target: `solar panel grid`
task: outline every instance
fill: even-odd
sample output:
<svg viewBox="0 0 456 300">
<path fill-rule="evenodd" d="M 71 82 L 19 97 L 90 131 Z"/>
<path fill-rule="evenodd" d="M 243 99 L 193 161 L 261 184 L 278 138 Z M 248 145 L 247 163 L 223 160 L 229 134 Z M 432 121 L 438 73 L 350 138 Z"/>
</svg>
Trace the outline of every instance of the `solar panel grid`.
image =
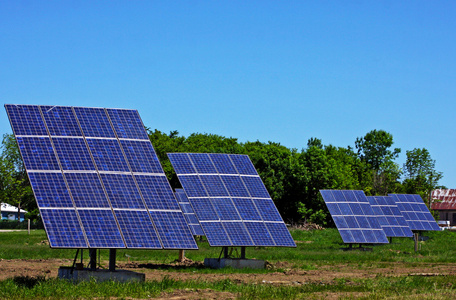
<svg viewBox="0 0 456 300">
<path fill-rule="evenodd" d="M 387 237 L 412 237 L 413 234 L 399 210 L 392 197 L 386 196 L 367 196 L 369 202 L 377 218 Z"/>
<path fill-rule="evenodd" d="M 60 170 L 60 168 L 56 157 L 49 137 L 17 137 L 18 146 L 23 157 L 24 164 L 27 170 Z"/>
<path fill-rule="evenodd" d="M 51 247 L 70 248 L 86 248 L 88 247 L 82 227 L 81 228 L 75 209 L 41 209 L 40 212 L 48 237 L 49 241 Z"/>
<path fill-rule="evenodd" d="M 160 163 L 156 154 L 150 142 L 148 141 L 141 141 L 121 140 L 121 144 L 128 161 L 131 168 L 132 172 L 149 173 L 163 173 Z"/>
<path fill-rule="evenodd" d="M 62 207 L 74 206 L 78 208 L 73 211 L 76 217 L 77 222 L 67 223 L 75 228 L 67 230 L 63 235 L 57 232 L 59 226 L 47 225 L 50 229 L 47 233 L 53 247 L 93 247 L 102 248 L 147 247 L 156 248 L 156 242 L 144 228 L 127 228 L 123 227 L 129 220 L 119 220 L 127 215 L 137 220 L 144 220 L 143 215 L 140 219 L 134 214 L 139 211 L 116 210 L 117 220 L 110 205 L 111 197 L 116 208 L 135 209 L 145 209 L 144 202 L 139 193 L 133 176 L 129 175 L 130 180 L 125 180 L 126 173 L 130 172 L 118 140 L 114 134 L 113 126 L 120 138 L 142 140 L 142 151 L 138 156 L 147 157 L 142 161 L 155 156 L 153 172 L 161 176 L 149 176 L 149 182 L 143 181 L 149 185 L 151 180 L 155 185 L 152 190 L 157 193 L 148 199 L 149 204 L 159 202 L 151 198 L 158 195 L 164 203 L 160 209 L 176 209 L 172 213 L 180 213 L 180 220 L 185 220 L 160 165 L 137 112 L 132 110 L 111 110 L 91 108 L 77 108 L 57 106 L 53 107 L 25 106 L 5 105 L 15 134 L 19 132 L 30 135 L 36 135 L 49 140 L 45 146 L 40 145 L 44 164 L 36 159 L 28 165 L 37 170 L 30 173 L 40 210 L 45 211 L 44 216 L 49 216 L 45 223 L 60 222 L 64 225 L 64 221 L 57 218 L 51 213 Z M 158 244 L 160 248 L 167 248 L 169 244 L 171 249 L 196 249 L 197 246 L 188 227 L 177 226 L 183 242 L 167 237 L 167 245 Z M 86 234 L 87 243 L 68 243 L 72 238 L 65 235 L 77 231 L 77 228 Z M 171 237 L 173 230 L 163 227 L 159 233 Z M 34 156 L 26 152 L 34 148 L 26 145 L 20 154 L 29 157 Z M 47 169 L 60 170 L 58 159 L 65 173 L 50 173 Z M 52 152 L 57 153 L 52 167 L 47 167 L 52 161 Z M 126 245 L 118 226 L 122 228 L 122 232 L 132 236 L 125 237 Z M 119 174 L 102 173 L 97 176 L 98 171 L 105 172 L 127 172 Z M 134 143 L 130 140 L 120 140 L 128 146 Z M 148 234 L 152 240 L 148 242 L 144 234 Z M 113 117 L 112 123 L 108 118 L 110 112 Z M 145 173 L 150 170 L 143 169 L 138 172 Z M 52 136 L 52 143 L 49 139 L 48 131 Z M 18 139 L 28 138 L 19 135 Z M 105 178 L 102 183 L 99 176 Z M 174 220 L 179 220 L 179 216 L 175 216 Z M 86 144 L 85 137 L 93 137 L 88 139 Z M 145 210 L 141 213 L 150 214 Z M 27 171 L 33 171 L 26 166 Z M 93 164 L 95 160 L 98 167 Z"/>
<path fill-rule="evenodd" d="M 296 246 L 261 180 L 255 170 L 248 156 L 242 155 L 218 154 L 172 153 L 168 155 L 182 185 L 192 205 L 211 246 L 251 246 L 255 245 L 268 246 Z M 275 231 L 271 234 L 266 224 L 270 222 L 284 224 L 278 231 L 276 224 L 269 227 Z M 252 222 L 247 228 L 246 221 L 258 221 L 260 225 L 252 226 Z M 257 232 L 250 232 L 250 230 L 260 230 L 265 238 L 261 239 Z M 285 236 L 272 238 L 276 233 Z M 282 241 L 278 243 L 274 242 L 275 238 Z"/>
<path fill-rule="evenodd" d="M 367 243 L 371 244 L 380 243 L 388 243 L 387 238 L 374 213 L 366 197 L 362 191 L 340 190 L 342 191 L 330 190 L 321 190 L 320 192 L 343 239 L 344 243 L 357 243 L 362 244 Z"/>
<path fill-rule="evenodd" d="M 204 235 L 204 233 L 201 227 L 193 209 L 183 189 L 176 189 L 175 192 L 176 197 L 181 208 L 184 214 L 186 220 L 191 230 L 193 235 Z"/>
<path fill-rule="evenodd" d="M 404 217 L 408 225 L 412 231 L 439 231 L 440 228 L 431 214 L 429 210 L 422 199 L 419 195 L 403 194 L 389 194 L 393 199 L 397 205 L 398 208 Z"/>
<path fill-rule="evenodd" d="M 162 248 L 159 238 L 154 228 L 154 224 L 153 224 L 147 211 L 134 211 L 116 210 L 115 213 L 121 229 L 124 234 L 125 240 L 128 248 L 137 248 L 158 249 Z"/>
</svg>

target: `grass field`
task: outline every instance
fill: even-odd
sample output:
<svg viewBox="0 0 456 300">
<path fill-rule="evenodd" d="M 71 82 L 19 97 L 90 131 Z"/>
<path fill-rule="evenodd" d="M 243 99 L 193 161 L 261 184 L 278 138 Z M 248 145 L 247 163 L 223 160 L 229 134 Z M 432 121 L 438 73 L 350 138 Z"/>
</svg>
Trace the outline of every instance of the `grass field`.
<svg viewBox="0 0 456 300">
<path fill-rule="evenodd" d="M 266 259 L 272 267 L 265 270 L 235 270 L 231 269 L 213 270 L 199 266 L 192 266 L 176 268 L 168 267 L 178 256 L 178 251 L 150 250 L 117 250 L 117 260 L 119 264 L 130 262 L 157 266 L 152 273 L 146 273 L 146 283 L 136 283 L 124 284 L 109 282 L 102 283 L 90 282 L 75 284 L 44 275 L 24 276 L 19 272 L 0 281 L 0 298 L 35 298 L 42 299 L 75 298 L 144 299 L 156 297 L 182 299 L 214 298 L 221 299 L 235 298 L 246 299 L 298 299 L 355 299 L 455 299 L 456 270 L 452 271 L 456 266 L 456 233 L 447 231 L 425 233 L 430 239 L 419 243 L 420 250 L 415 253 L 413 240 L 394 238 L 392 244 L 373 246 L 373 251 L 341 251 L 345 247 L 336 229 L 328 229 L 319 231 L 291 231 L 298 248 L 247 248 L 247 258 Z M 75 250 L 52 249 L 45 243 L 47 239 L 43 230 L 36 230 L 29 235 L 25 232 L 0 232 L 0 270 L 5 261 L 18 260 L 45 260 L 63 259 L 70 260 L 74 258 Z M 203 240 L 199 245 L 200 250 L 186 251 L 186 257 L 194 261 L 202 261 L 207 257 L 218 257 L 221 249 L 209 247 Z M 101 263 L 107 265 L 109 250 L 100 250 Z M 269 278 L 280 279 L 273 281 L 255 281 L 254 278 Z"/>
</svg>

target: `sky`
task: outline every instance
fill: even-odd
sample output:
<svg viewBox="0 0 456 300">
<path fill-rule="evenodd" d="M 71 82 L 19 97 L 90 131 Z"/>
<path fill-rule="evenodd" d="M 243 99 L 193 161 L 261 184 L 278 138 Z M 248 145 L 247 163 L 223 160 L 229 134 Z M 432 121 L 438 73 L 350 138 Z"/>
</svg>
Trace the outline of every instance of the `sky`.
<svg viewBox="0 0 456 300">
<path fill-rule="evenodd" d="M 146 127 L 168 133 L 175 130 L 185 136 L 194 133 L 207 133 L 236 138 L 241 142 L 251 141 L 276 142 L 290 148 L 304 149 L 310 137 L 320 138 L 323 143 L 341 147 L 354 146 L 355 140 L 374 129 L 387 131 L 393 135 L 394 146 L 403 149 L 396 162 L 403 166 L 407 150 L 425 147 L 436 161 L 436 170 L 444 173 L 440 184 L 456 189 L 455 129 L 456 125 L 456 1 L 450 1 L 127 1 L 37 1 L 1 0 L 0 5 L 0 103 L 5 104 L 34 104 L 137 109 Z M 12 132 L 5 110 L 0 108 L 0 134 Z"/>
</svg>

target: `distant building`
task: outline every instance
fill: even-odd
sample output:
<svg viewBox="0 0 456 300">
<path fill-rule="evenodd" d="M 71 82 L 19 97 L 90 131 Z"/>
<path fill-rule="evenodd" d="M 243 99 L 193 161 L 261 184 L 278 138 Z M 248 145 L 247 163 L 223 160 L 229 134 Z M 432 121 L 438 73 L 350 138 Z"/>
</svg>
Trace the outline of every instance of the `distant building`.
<svg viewBox="0 0 456 300">
<path fill-rule="evenodd" d="M 431 209 L 435 210 L 439 212 L 440 220 L 445 221 L 449 221 L 451 226 L 456 226 L 456 189 L 437 189 L 432 191 L 431 195 L 432 201 L 431 205 Z"/>
<path fill-rule="evenodd" d="M 4 220 L 17 220 L 17 216 L 18 208 L 9 204 L 5 203 L 1 203 L 1 219 Z M 20 220 L 21 222 L 24 221 L 25 217 L 25 213 L 27 213 L 28 212 L 22 209 L 20 211 Z"/>
</svg>

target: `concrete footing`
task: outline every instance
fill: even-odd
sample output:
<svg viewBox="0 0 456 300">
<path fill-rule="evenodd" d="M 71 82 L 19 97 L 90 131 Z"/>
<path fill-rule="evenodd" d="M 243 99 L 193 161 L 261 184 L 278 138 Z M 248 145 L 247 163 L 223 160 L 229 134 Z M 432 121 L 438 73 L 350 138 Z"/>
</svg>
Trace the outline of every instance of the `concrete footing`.
<svg viewBox="0 0 456 300">
<path fill-rule="evenodd" d="M 65 279 L 78 282 L 81 281 L 86 281 L 95 280 L 100 282 L 109 280 L 121 282 L 145 282 L 145 274 L 124 270 L 108 271 L 110 270 L 100 270 L 84 269 L 80 270 L 74 269 L 70 267 L 60 267 L 58 273 L 58 278 Z"/>
<path fill-rule="evenodd" d="M 211 268 L 218 269 L 226 267 L 231 267 L 235 269 L 241 269 L 245 268 L 256 269 L 264 269 L 265 267 L 265 261 L 261 260 L 251 259 L 242 259 L 236 258 L 238 259 L 220 258 L 222 259 L 214 258 L 205 258 L 204 263 L 205 266 Z"/>
</svg>

